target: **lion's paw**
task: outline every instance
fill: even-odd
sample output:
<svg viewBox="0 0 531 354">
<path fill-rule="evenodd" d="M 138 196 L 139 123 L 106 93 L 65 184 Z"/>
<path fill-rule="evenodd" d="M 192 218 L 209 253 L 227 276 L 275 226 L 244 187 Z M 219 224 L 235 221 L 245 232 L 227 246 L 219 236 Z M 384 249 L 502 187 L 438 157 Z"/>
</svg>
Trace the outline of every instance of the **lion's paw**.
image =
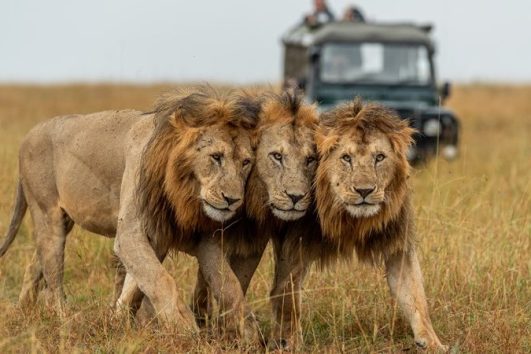
<svg viewBox="0 0 531 354">
<path fill-rule="evenodd" d="M 448 345 L 444 345 L 437 339 L 439 338 L 432 339 L 420 338 L 416 338 L 415 341 L 416 346 L 420 349 L 426 350 L 430 352 L 434 352 L 447 353 L 450 349 Z"/>
</svg>

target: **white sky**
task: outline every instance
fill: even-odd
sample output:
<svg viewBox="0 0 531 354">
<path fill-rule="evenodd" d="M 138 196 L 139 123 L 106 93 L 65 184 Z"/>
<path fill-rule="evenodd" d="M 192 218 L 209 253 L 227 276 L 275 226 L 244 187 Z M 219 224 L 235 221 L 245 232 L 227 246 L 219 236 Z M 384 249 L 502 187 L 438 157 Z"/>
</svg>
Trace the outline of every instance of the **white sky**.
<svg viewBox="0 0 531 354">
<path fill-rule="evenodd" d="M 302 14 L 311 9 L 312 0 L 187 0 L 0 0 L 0 82 L 135 81 L 143 82 L 204 80 L 242 83 L 277 82 L 281 74 L 281 55 L 280 36 L 284 31 L 302 18 Z M 462 81 L 508 81 L 531 82 L 531 0 L 328 0 L 329 5 L 338 16 L 348 4 L 355 3 L 362 8 L 367 18 L 375 20 L 434 22 L 438 49 L 439 77 L 444 80 Z"/>
</svg>

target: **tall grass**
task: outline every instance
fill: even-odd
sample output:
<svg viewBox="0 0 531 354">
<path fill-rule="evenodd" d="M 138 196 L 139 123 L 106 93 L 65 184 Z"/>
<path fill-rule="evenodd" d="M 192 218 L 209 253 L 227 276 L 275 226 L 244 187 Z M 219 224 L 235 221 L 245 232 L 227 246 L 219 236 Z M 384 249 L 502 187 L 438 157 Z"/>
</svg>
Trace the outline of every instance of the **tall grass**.
<svg viewBox="0 0 531 354">
<path fill-rule="evenodd" d="M 523 353 L 531 351 L 531 250 L 530 198 L 531 170 L 531 87 L 472 85 L 457 87 L 449 104 L 462 119 L 461 154 L 455 162 L 435 160 L 415 172 L 413 179 L 420 256 L 433 323 L 443 342 L 452 346 L 455 351 L 482 353 Z M 75 228 L 67 242 L 65 284 L 69 304 L 67 318 L 61 319 L 41 306 L 24 314 L 16 305 L 24 270 L 33 253 L 30 218 L 28 216 L 11 249 L 0 261 L 0 352 L 184 352 L 217 352 L 225 348 L 222 343 L 204 337 L 194 338 L 180 337 L 156 327 L 143 327 L 123 319 L 114 318 L 110 309 L 114 271 L 112 265 L 112 240 Z M 396 312 L 381 269 L 373 269 L 354 263 L 340 265 L 325 272 L 312 271 L 306 282 L 303 304 L 304 352 L 393 352 L 411 348 L 413 341 L 409 327 Z M 0 235 L 7 229 L 17 176 L 17 150 L 22 137 L 37 122 L 59 114 L 126 108 L 149 109 L 155 96 L 169 86 L 72 85 L 68 86 L 0 86 Z M 269 328 L 270 316 L 267 295 L 271 284 L 273 268 L 271 252 L 269 248 L 252 282 L 248 298 L 264 329 Z M 181 253 L 170 258 L 166 265 L 179 281 L 188 300 L 193 288 L 197 266 L 194 259 Z"/>
</svg>

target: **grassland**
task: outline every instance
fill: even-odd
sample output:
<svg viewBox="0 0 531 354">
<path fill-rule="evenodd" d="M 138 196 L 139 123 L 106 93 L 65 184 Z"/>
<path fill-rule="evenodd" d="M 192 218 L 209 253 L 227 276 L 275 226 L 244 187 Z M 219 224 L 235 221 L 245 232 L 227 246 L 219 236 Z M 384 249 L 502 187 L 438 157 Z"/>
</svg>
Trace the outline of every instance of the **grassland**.
<svg viewBox="0 0 531 354">
<path fill-rule="evenodd" d="M 531 157 L 531 87 L 471 85 L 457 87 L 449 104 L 461 117 L 463 130 L 460 158 L 452 163 L 438 159 L 416 171 L 413 180 L 421 260 L 433 323 L 443 342 L 451 345 L 454 352 L 495 353 L 531 353 L 531 228 L 530 217 Z M 67 318 L 61 319 L 41 306 L 24 313 L 16 305 L 25 266 L 33 253 L 30 218 L 28 216 L 11 249 L 0 261 L 0 352 L 218 352 L 224 349 L 222 343 L 204 338 L 184 338 L 153 327 L 143 328 L 125 320 L 113 318 L 110 306 L 114 273 L 111 260 L 112 241 L 76 228 L 67 241 L 65 285 L 69 303 Z M 325 272 L 312 271 L 306 283 L 303 307 L 304 312 L 305 352 L 393 352 L 411 349 L 413 341 L 409 327 L 397 314 L 388 292 L 382 271 L 353 263 L 340 265 Z M 46 87 L 26 86 L 0 86 L 0 235 L 7 229 L 17 176 L 17 150 L 23 135 L 37 122 L 58 114 L 91 112 L 106 109 L 131 108 L 148 109 L 153 99 L 166 86 L 141 86 L 79 85 Z M 253 280 L 248 297 L 265 330 L 269 327 L 270 316 L 267 298 L 273 271 L 271 254 L 268 250 Z M 192 292 L 197 267 L 194 259 L 180 254 L 171 258 L 166 265 L 179 280 L 188 295 Z"/>
</svg>

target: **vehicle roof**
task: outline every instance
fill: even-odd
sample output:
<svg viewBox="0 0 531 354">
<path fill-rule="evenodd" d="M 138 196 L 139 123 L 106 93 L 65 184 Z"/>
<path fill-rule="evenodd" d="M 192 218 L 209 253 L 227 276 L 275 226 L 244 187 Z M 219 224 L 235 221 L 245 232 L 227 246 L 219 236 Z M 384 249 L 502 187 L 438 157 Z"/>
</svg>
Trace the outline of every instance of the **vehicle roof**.
<svg viewBox="0 0 531 354">
<path fill-rule="evenodd" d="M 430 26 L 420 26 L 408 23 L 389 24 L 375 23 L 357 23 L 341 21 L 342 22 L 332 22 L 325 24 L 313 29 L 305 25 L 301 25 L 289 31 L 283 37 L 283 43 L 286 45 L 295 45 L 307 47 L 327 42 L 378 41 L 400 43 L 417 43 L 426 45 L 428 48 L 433 49 L 433 43 L 430 37 Z"/>
</svg>

